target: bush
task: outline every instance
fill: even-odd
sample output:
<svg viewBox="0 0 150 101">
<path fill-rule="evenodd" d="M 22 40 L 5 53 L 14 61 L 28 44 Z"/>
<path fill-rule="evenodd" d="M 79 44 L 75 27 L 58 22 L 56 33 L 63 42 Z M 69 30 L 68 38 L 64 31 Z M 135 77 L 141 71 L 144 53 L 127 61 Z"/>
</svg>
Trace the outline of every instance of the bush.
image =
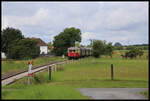
<svg viewBox="0 0 150 101">
<path fill-rule="evenodd" d="M 93 55 L 95 58 L 99 58 L 99 52 L 95 50 L 93 50 Z"/>
<path fill-rule="evenodd" d="M 132 48 L 131 50 L 125 53 L 125 56 L 131 58 L 132 59 L 137 57 L 138 56 L 142 57 L 140 56 L 142 56 L 144 52 L 140 49 L 136 48 Z"/>
</svg>

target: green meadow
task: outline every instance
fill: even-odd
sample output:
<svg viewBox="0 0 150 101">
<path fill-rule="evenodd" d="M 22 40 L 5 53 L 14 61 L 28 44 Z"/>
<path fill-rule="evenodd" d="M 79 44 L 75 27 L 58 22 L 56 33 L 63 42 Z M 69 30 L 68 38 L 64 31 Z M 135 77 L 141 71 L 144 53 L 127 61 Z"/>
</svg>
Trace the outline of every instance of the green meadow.
<svg viewBox="0 0 150 101">
<path fill-rule="evenodd" d="M 27 89 L 21 89 L 14 91 L 13 90 L 10 94 L 10 91 L 2 91 L 2 99 L 4 96 L 4 100 L 5 98 L 8 99 L 86 99 L 89 97 L 86 97 L 81 94 L 80 93 L 80 92 L 76 90 L 75 91 L 73 87 L 69 86 L 60 85 L 54 86 L 50 86 L 47 84 L 43 84 L 41 85 L 35 86 L 35 85 L 27 87 L 25 88 Z"/>
<path fill-rule="evenodd" d="M 118 51 L 118 53 L 117 54 L 113 54 L 113 59 L 108 56 L 103 56 L 100 58 L 96 58 L 90 57 L 75 61 L 74 62 L 59 66 L 56 72 L 52 71 L 52 77 L 50 81 L 49 78 L 48 71 L 43 72 L 35 74 L 33 79 L 31 85 L 27 85 L 27 77 L 24 78 L 12 84 L 2 87 L 2 99 L 88 99 L 90 98 L 84 96 L 79 92 L 78 92 L 77 88 L 148 88 L 149 78 L 149 67 L 147 55 L 148 55 L 148 51 L 145 51 L 144 55 L 140 58 L 140 57 L 135 58 L 137 59 L 122 59 L 120 55 L 121 53 L 125 51 Z M 114 78 L 115 79 L 111 80 L 111 64 L 113 64 L 114 70 Z M 141 92 L 141 94 L 145 94 L 148 98 L 148 91 Z M 9 91 L 5 90 L 9 88 Z M 15 89 L 14 91 L 10 89 Z M 64 69 L 59 69 L 62 68 Z M 31 93 L 26 93 L 29 92 Z"/>
</svg>

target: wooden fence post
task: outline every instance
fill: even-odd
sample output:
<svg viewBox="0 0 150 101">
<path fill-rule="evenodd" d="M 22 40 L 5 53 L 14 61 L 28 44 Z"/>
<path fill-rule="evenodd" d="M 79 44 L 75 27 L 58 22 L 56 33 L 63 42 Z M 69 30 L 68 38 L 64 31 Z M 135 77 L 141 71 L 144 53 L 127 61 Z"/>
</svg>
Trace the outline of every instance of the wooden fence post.
<svg viewBox="0 0 150 101">
<path fill-rule="evenodd" d="M 113 80 L 113 64 L 111 64 L 111 80 Z"/>
<path fill-rule="evenodd" d="M 49 80 L 51 80 L 51 72 L 52 66 L 50 64 L 49 69 Z"/>
<path fill-rule="evenodd" d="M 54 65 L 55 67 L 55 73 L 57 71 L 56 64 Z"/>
</svg>

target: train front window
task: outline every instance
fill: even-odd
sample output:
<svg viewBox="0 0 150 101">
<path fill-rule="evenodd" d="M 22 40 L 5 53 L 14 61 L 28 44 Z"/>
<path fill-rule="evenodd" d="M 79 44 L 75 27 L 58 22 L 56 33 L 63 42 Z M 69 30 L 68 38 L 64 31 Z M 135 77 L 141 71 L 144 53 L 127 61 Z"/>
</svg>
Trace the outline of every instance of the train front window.
<svg viewBox="0 0 150 101">
<path fill-rule="evenodd" d="M 69 50 L 69 52 L 75 52 L 75 50 Z"/>
</svg>

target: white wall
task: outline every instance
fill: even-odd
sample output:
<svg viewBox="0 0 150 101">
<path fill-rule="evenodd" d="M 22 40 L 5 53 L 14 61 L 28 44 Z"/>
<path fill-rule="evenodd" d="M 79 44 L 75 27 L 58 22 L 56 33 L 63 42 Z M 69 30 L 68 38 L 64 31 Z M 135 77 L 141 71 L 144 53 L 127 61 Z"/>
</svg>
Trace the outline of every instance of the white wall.
<svg viewBox="0 0 150 101">
<path fill-rule="evenodd" d="M 41 55 L 44 51 L 44 54 L 47 54 L 48 52 L 48 46 L 40 46 L 40 53 Z"/>
<path fill-rule="evenodd" d="M 4 52 L 1 52 L 1 58 L 6 59 L 6 56 Z"/>
</svg>

